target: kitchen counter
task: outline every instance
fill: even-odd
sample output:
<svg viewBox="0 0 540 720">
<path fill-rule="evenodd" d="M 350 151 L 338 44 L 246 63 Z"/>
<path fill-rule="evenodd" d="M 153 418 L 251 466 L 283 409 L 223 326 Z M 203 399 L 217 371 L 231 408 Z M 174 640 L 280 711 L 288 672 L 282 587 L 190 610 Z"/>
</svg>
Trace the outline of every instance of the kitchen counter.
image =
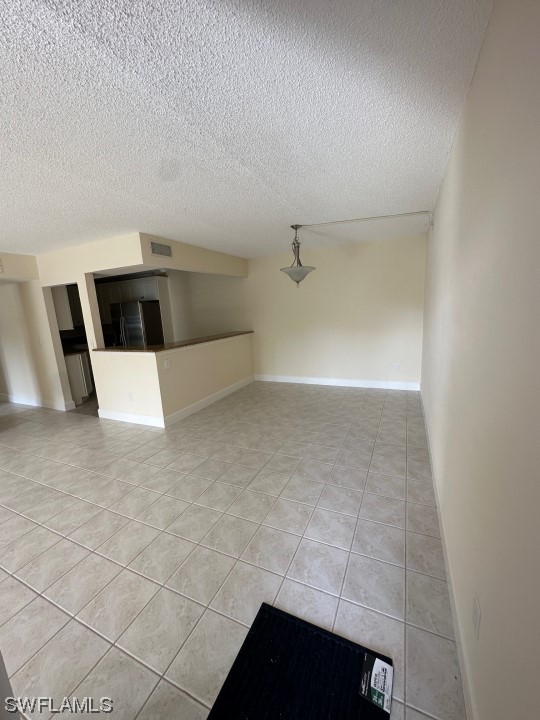
<svg viewBox="0 0 540 720">
<path fill-rule="evenodd" d="M 75 405 L 80 405 L 84 399 L 92 393 L 94 388 L 88 350 L 79 349 L 66 352 L 64 356 L 71 393 Z"/>
<path fill-rule="evenodd" d="M 254 378 L 253 357 L 253 341 L 254 335 L 252 331 L 237 331 L 196 338 L 155 347 L 137 348 L 108 348 L 91 352 L 92 366 L 99 397 L 99 416 L 103 418 L 158 427 L 165 427 L 203 408 L 252 382 Z"/>
<path fill-rule="evenodd" d="M 255 331 L 234 331 L 220 334 L 188 339 L 171 343 L 159 345 L 150 345 L 142 347 L 127 347 L 119 346 L 100 348 L 96 348 L 93 352 L 106 352 L 127 353 L 137 352 L 141 353 L 154 352 L 159 352 L 171 350 L 229 338 L 253 333 Z"/>
</svg>

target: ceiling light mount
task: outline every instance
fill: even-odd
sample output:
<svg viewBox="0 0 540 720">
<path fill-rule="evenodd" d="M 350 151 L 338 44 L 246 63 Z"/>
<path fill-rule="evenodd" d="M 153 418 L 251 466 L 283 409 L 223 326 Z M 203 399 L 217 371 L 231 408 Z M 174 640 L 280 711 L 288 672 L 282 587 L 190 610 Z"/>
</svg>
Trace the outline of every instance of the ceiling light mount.
<svg viewBox="0 0 540 720">
<path fill-rule="evenodd" d="M 298 288 L 300 282 L 302 282 L 308 274 L 316 269 L 315 267 L 302 265 L 300 258 L 300 242 L 298 239 L 298 230 L 303 226 L 301 225 L 298 224 L 289 226 L 296 232 L 292 244 L 292 248 L 294 257 L 292 265 L 281 269 L 281 271 L 285 273 L 295 282 Z"/>
</svg>

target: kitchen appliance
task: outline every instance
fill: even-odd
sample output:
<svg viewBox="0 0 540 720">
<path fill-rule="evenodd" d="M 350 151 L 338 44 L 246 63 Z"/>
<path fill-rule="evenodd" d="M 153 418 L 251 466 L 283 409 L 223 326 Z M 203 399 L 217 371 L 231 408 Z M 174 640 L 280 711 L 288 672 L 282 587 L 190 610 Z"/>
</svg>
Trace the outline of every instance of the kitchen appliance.
<svg viewBox="0 0 540 720">
<path fill-rule="evenodd" d="M 144 347 L 150 345 L 163 345 L 164 340 L 159 301 L 154 299 L 149 301 L 132 301 L 110 304 L 111 316 L 115 339 L 115 345 L 121 345 L 125 347 Z"/>
<path fill-rule="evenodd" d="M 88 351 L 78 351 L 76 352 L 71 352 L 65 355 L 65 361 L 72 398 L 76 406 L 82 403 L 84 398 L 88 397 L 94 390 Z"/>
</svg>

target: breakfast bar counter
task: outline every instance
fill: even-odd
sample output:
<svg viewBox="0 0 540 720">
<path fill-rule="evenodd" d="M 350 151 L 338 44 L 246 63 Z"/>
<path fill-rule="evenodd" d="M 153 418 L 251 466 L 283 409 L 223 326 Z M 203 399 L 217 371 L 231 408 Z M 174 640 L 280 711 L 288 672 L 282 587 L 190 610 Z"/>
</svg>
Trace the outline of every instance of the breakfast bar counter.
<svg viewBox="0 0 540 720">
<path fill-rule="evenodd" d="M 180 341 L 158 345 L 134 346 L 129 347 L 121 346 L 114 346 L 102 348 L 98 348 L 93 352 L 161 352 L 190 346 L 229 338 L 253 333 L 254 331 L 251 330 L 247 331 L 234 331 L 213 335 L 186 339 Z"/>
<path fill-rule="evenodd" d="M 156 346 L 97 348 L 91 354 L 92 365 L 99 405 L 99 416 L 103 418 L 158 427 L 165 427 L 201 409 L 252 382 L 254 378 L 252 340 L 254 331 L 235 331 Z"/>
</svg>

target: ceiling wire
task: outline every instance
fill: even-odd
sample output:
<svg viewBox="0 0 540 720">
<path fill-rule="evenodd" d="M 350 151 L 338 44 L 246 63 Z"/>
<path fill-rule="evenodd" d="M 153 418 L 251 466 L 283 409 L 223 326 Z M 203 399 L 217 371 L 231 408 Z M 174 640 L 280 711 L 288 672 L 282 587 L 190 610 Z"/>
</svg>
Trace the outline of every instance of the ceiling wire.
<svg viewBox="0 0 540 720">
<path fill-rule="evenodd" d="M 389 215 L 385 215 L 343 220 L 325 222 L 300 225 L 291 225 L 292 228 L 305 228 L 350 223 L 361 222 L 365 222 L 377 220 L 401 218 L 427 215 L 431 220 L 432 212 L 425 210 L 423 211 L 419 211 Z"/>
</svg>

